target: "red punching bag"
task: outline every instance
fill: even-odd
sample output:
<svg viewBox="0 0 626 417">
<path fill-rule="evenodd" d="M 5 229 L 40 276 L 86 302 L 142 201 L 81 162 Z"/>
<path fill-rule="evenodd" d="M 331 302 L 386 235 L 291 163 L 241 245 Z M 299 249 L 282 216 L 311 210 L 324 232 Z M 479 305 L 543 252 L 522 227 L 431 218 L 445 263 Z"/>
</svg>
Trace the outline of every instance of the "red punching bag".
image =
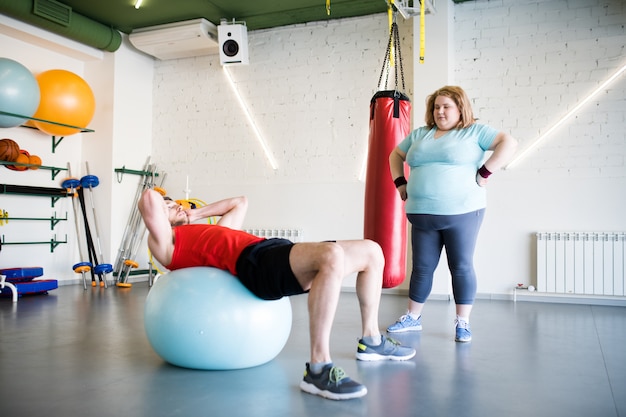
<svg viewBox="0 0 626 417">
<path fill-rule="evenodd" d="M 402 283 L 406 275 L 406 235 L 407 221 L 403 203 L 395 186 L 389 170 L 389 153 L 410 133 L 410 119 L 411 103 L 407 96 L 397 91 L 379 91 L 373 96 L 370 106 L 370 127 L 365 196 L 364 221 L 364 238 L 373 240 L 381 246 L 385 259 L 385 267 L 383 277 L 383 288 L 392 288 Z"/>
<path fill-rule="evenodd" d="M 391 27 L 389 42 L 379 81 L 380 87 L 383 75 L 390 61 L 392 43 L 395 47 L 395 61 L 396 89 L 379 91 L 371 98 L 369 124 L 370 130 L 365 195 L 364 220 L 364 238 L 373 240 L 381 246 L 385 259 L 385 267 L 383 275 L 383 289 L 397 286 L 403 282 L 406 276 L 407 222 L 404 206 L 391 177 L 389 166 L 389 156 L 392 151 L 410 132 L 410 122 L 411 104 L 409 98 L 398 90 L 398 71 L 402 76 L 402 85 L 404 89 L 404 81 L 397 24 L 394 22 Z"/>
</svg>

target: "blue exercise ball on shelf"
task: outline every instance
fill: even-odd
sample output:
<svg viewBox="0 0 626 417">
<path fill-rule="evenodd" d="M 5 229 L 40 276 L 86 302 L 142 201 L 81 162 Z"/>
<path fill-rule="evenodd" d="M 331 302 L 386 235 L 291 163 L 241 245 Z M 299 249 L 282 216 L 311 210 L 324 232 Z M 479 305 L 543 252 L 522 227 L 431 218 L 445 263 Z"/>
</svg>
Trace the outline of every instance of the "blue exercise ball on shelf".
<svg viewBox="0 0 626 417">
<path fill-rule="evenodd" d="M 40 90 L 39 85 L 33 74 L 24 66 L 18 62 L 4 57 L 0 57 L 0 111 L 11 113 L 27 117 L 25 118 L 0 114 L 0 127 L 5 128 L 18 126 L 22 124 L 37 111 L 40 100 Z"/>
<path fill-rule="evenodd" d="M 288 298 L 269 301 L 256 297 L 235 277 L 226 271 L 209 267 L 191 267 L 168 272 L 157 279 L 150 290 L 146 300 L 144 314 L 144 326 L 149 342 L 157 354 L 168 363 L 185 368 L 208 370 L 227 370 L 247 368 L 263 364 L 275 358 L 283 348 L 290 334 L 292 322 L 291 304 Z"/>
</svg>

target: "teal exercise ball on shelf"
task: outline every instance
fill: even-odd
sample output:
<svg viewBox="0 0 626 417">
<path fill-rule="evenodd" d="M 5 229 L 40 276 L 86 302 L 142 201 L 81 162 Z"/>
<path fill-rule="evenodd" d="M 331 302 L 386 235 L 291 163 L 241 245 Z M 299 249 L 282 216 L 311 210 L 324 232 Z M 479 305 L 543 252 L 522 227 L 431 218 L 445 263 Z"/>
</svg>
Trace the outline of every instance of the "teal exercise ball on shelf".
<svg viewBox="0 0 626 417">
<path fill-rule="evenodd" d="M 191 267 L 168 272 L 157 279 L 150 290 L 146 300 L 144 312 L 144 326 L 149 343 L 157 354 L 166 362 L 180 367 L 205 370 L 228 370 L 248 368 L 264 364 L 275 358 L 283 348 L 289 336 L 292 323 L 292 311 L 288 297 L 270 301 L 261 299 L 252 294 L 238 279 L 226 271 L 209 267 Z"/>
<path fill-rule="evenodd" d="M 18 62 L 8 58 L 0 57 L 0 111 L 16 114 L 27 117 L 25 118 L 0 114 L 0 128 L 6 128 L 18 126 L 22 124 L 35 113 L 39 105 L 40 99 L 40 91 L 38 83 L 33 74 L 24 66 Z"/>
</svg>

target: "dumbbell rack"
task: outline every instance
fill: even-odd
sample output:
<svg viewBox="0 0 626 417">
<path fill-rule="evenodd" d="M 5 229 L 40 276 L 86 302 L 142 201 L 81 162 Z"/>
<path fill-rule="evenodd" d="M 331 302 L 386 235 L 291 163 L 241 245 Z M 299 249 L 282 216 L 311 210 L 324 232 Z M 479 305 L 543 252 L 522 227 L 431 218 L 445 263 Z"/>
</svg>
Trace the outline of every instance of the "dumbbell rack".
<svg viewBox="0 0 626 417">
<path fill-rule="evenodd" d="M 8 194 L 23 195 L 39 197 L 50 197 L 52 200 L 52 205 L 54 208 L 55 203 L 60 198 L 71 196 L 66 189 L 60 188 L 37 187 L 18 185 L 4 184 L 0 184 L 0 194 Z M 50 244 L 51 252 L 60 244 L 67 243 L 67 235 L 64 241 L 57 240 L 56 236 L 48 241 L 6 242 L 3 234 L 0 239 L 0 245 L 20 245 L 43 244 Z M 55 216 L 54 217 L 48 218 L 12 218 L 8 216 L 3 216 L 0 220 L 7 220 L 11 219 L 16 220 L 46 220 L 51 222 L 51 230 L 61 220 L 65 220 L 68 218 L 60 219 Z"/>
<path fill-rule="evenodd" d="M 15 194 L 42 197 L 52 197 L 52 208 L 59 199 L 65 197 L 72 196 L 65 189 L 61 189 L 42 187 L 35 187 L 6 184 L 0 184 L 0 194 Z M 5 161 L 0 161 L 0 165 L 23 167 L 34 169 L 41 169 L 51 171 L 51 179 L 54 181 L 58 174 L 68 169 L 65 168 Z M 59 244 L 67 243 L 67 235 L 64 241 L 57 240 L 56 236 L 48 241 L 6 242 L 3 234 L 0 238 L 0 247 L 3 245 L 18 245 L 49 244 L 52 253 Z M 14 113 L 0 110 L 0 115 L 4 115 L 11 116 L 32 121 L 38 121 L 60 126 L 73 128 L 77 129 L 81 132 L 94 132 L 94 130 L 89 129 L 46 120 Z M 55 225 L 62 219 L 56 219 L 56 215 L 50 219 L 32 218 L 24 218 L 4 216 L 4 219 L 0 218 L 0 221 L 17 220 L 50 220 L 52 231 Z M 52 152 L 53 154 L 64 137 L 60 137 L 52 136 Z M 20 127 L 36 129 L 36 128 L 24 124 Z"/>
</svg>

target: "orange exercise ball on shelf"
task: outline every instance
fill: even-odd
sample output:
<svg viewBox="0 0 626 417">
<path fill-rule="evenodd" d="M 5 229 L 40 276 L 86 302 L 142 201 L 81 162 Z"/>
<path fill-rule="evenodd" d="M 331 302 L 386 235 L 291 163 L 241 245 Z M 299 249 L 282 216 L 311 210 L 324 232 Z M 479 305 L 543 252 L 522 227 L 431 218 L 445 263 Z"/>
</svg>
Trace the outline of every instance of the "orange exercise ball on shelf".
<svg viewBox="0 0 626 417">
<path fill-rule="evenodd" d="M 36 170 L 42 165 L 42 161 L 40 157 L 37 155 L 31 155 L 33 154 L 29 155 L 29 161 L 28 163 L 32 165 L 34 165 L 29 168 L 32 170 Z"/>
<path fill-rule="evenodd" d="M 85 129 L 93 117 L 95 110 L 95 97 L 88 83 L 84 79 L 69 71 L 56 69 L 43 72 L 35 77 L 39 85 L 41 96 L 39 106 L 33 117 L 45 120 L 79 127 Z M 71 128 L 33 120 L 34 125 L 44 133 L 57 136 L 66 136 L 80 132 L 79 129 Z"/>
</svg>

